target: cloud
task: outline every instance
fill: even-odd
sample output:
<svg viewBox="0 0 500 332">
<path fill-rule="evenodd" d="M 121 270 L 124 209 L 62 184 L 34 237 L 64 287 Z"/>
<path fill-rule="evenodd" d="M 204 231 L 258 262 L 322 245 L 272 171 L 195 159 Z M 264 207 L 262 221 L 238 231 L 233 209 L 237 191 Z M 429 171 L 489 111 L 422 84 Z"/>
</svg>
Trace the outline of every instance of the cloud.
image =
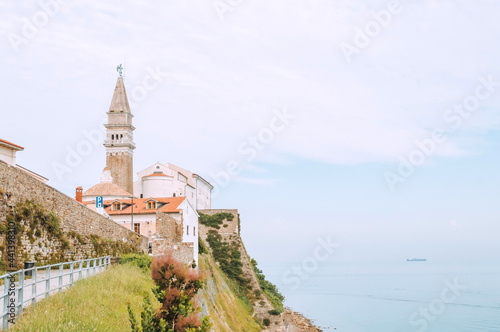
<svg viewBox="0 0 500 332">
<path fill-rule="evenodd" d="M 294 158 L 314 160 L 334 164 L 354 164 L 374 162 L 396 162 L 398 156 L 412 150 L 415 140 L 424 138 L 435 128 L 441 126 L 443 112 L 472 92 L 479 76 L 491 73 L 500 80 L 495 47 L 500 25 L 494 14 L 500 5 L 493 2 L 472 3 L 460 2 L 406 2 L 404 11 L 348 65 L 339 49 L 340 42 L 352 40 L 356 29 L 372 19 L 371 12 L 386 8 L 385 0 L 362 5 L 355 1 L 259 1 L 245 2 L 221 21 L 209 1 L 159 3 L 154 6 L 131 0 L 115 4 L 92 1 L 82 4 L 70 2 L 17 53 L 12 50 L 6 38 L 1 39 L 0 69 L 3 73 L 0 84 L 6 95 L 2 112 L 17 112 L 1 126 L 2 136 L 27 146 L 25 162 L 36 165 L 46 147 L 51 147 L 47 157 L 56 160 L 63 154 L 68 141 L 78 141 L 77 133 L 107 112 L 116 74 L 114 68 L 126 59 L 126 85 L 129 93 L 142 82 L 147 68 L 160 65 L 169 70 L 169 77 L 133 110 L 136 127 L 137 156 L 153 160 L 173 161 L 198 168 L 194 171 L 204 173 L 237 156 L 238 143 L 255 134 L 267 124 L 274 108 L 285 106 L 297 115 L 297 120 L 285 130 L 258 156 L 259 160 L 288 162 Z M 498 130 L 500 98 L 496 95 L 482 104 L 489 112 L 474 117 L 436 155 L 455 157 L 470 155 L 479 145 L 477 137 L 490 130 Z M 29 18 L 40 8 L 32 1 L 33 7 L 20 2 L 4 3 L 0 20 L 0 31 L 21 33 L 24 18 Z M 46 119 L 44 140 L 29 138 L 39 125 L 31 115 L 34 110 Z M 101 168 L 104 162 L 103 149 L 98 149 L 83 167 Z M 49 166 L 39 166 L 39 171 L 53 179 Z M 23 122 L 23 127 L 10 125 Z"/>
</svg>

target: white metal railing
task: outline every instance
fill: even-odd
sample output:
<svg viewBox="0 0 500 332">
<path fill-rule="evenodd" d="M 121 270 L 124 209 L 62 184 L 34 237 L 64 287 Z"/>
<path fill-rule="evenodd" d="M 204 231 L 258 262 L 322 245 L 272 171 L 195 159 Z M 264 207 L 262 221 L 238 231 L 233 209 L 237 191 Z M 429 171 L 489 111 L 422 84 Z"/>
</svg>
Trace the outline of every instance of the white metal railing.
<svg viewBox="0 0 500 332">
<path fill-rule="evenodd" d="M 3 280 L 3 291 L 0 287 L 0 305 L 3 301 L 3 309 L 0 315 L 2 322 L 2 329 L 7 329 L 9 325 L 9 321 L 14 317 L 19 317 L 22 313 L 24 307 L 34 303 L 38 300 L 49 297 L 50 293 L 60 292 L 65 288 L 71 286 L 74 282 L 103 271 L 110 265 L 110 256 L 103 256 L 103 257 L 81 260 L 25 269 L 10 273 L 0 276 L 0 286 Z M 26 273 L 32 270 L 32 279 L 26 279 Z M 69 267 L 69 271 L 65 272 L 64 266 Z M 43 273 L 39 275 L 39 270 Z M 45 274 L 41 271 L 45 270 Z M 54 281 L 51 286 L 51 281 Z"/>
</svg>

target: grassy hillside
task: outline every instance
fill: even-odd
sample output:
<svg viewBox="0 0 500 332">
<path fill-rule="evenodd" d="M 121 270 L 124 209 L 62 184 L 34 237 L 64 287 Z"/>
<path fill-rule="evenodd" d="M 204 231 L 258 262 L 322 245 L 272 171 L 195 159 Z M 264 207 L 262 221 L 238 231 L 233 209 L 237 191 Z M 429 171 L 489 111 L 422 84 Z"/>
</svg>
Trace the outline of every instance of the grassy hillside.
<svg viewBox="0 0 500 332">
<path fill-rule="evenodd" d="M 244 300 L 235 296 L 230 288 L 238 286 L 230 284 L 234 282 L 226 278 L 211 256 L 204 254 L 199 256 L 199 267 L 201 272 L 207 280 L 205 288 L 199 292 L 198 299 L 203 308 L 203 314 L 208 313 L 213 324 L 213 330 L 217 332 L 246 332 L 261 331 L 264 329 L 252 318 L 252 306 Z"/>
<path fill-rule="evenodd" d="M 26 309 L 22 317 L 18 319 L 11 331 L 68 332 L 77 331 L 114 331 L 119 332 L 130 331 L 130 324 L 127 309 L 127 303 L 130 303 L 134 311 L 139 311 L 143 302 L 143 295 L 148 293 L 155 306 L 159 305 L 152 293 L 153 282 L 149 274 L 142 272 L 138 267 L 127 265 L 114 265 L 108 270 L 96 276 L 78 282 L 70 289 L 40 302 Z"/>
<path fill-rule="evenodd" d="M 151 277 L 149 265 L 150 260 L 144 258 L 144 262 L 135 256 L 134 261 L 136 267 L 129 264 L 112 266 L 109 270 L 98 275 L 78 282 L 70 289 L 40 302 L 28 308 L 17 322 L 11 331 L 65 331 L 116 331 L 125 332 L 131 330 L 127 308 L 129 302 L 138 319 L 142 307 L 144 294 L 148 294 L 155 307 L 161 306 L 151 292 L 154 285 Z M 210 254 L 201 254 L 199 258 L 199 269 L 205 280 L 205 287 L 198 292 L 196 297 L 202 308 L 202 316 L 208 315 L 213 326 L 212 331 L 217 332 L 257 332 L 265 329 L 261 320 L 254 314 L 252 305 L 247 296 L 237 296 L 242 291 L 239 284 L 226 276 Z M 126 256 L 123 261 L 128 262 Z M 142 270 L 136 266 L 142 266 Z"/>
</svg>

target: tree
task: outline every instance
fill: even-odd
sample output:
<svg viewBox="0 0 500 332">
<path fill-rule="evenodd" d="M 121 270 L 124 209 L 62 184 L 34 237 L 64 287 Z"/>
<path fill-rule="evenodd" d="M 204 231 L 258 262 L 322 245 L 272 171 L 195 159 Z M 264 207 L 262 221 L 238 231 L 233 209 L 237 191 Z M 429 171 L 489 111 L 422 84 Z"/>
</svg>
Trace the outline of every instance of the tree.
<svg viewBox="0 0 500 332">
<path fill-rule="evenodd" d="M 153 291 L 154 295 L 162 305 L 155 314 L 151 302 L 146 296 L 141 314 L 141 325 L 140 327 L 129 305 L 129 312 L 130 320 L 133 332 L 208 332 L 211 326 L 208 317 L 204 317 L 201 321 L 198 314 L 200 310 L 193 300 L 199 289 L 203 288 L 204 284 L 201 276 L 194 270 L 176 260 L 170 255 L 164 255 L 153 258 L 152 265 L 152 277 L 156 285 Z"/>
</svg>

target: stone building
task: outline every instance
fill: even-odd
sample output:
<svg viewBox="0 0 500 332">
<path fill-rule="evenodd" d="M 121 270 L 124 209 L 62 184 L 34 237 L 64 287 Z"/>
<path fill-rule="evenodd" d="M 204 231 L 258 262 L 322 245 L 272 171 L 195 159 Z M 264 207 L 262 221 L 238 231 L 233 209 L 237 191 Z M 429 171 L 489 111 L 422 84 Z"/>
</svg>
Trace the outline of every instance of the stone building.
<svg viewBox="0 0 500 332">
<path fill-rule="evenodd" d="M 135 232 L 148 237 L 153 244 L 153 251 L 160 253 L 164 251 L 176 252 L 182 244 L 190 244 L 188 247 L 193 249 L 190 258 L 187 263 L 193 261 L 198 262 L 198 213 L 191 204 L 185 197 L 158 197 L 156 198 L 142 198 L 134 199 L 132 204 L 132 199 L 117 199 L 104 201 L 104 208 L 107 215 L 118 224 L 130 229 L 132 224 Z M 153 243 L 160 243 L 162 239 L 168 239 L 169 247 L 162 247 L 161 250 Z M 178 229 L 178 231 L 166 232 L 162 234 L 161 229 Z M 172 224 L 171 226 L 165 225 L 162 226 L 161 223 Z M 162 219 L 159 214 L 164 215 Z M 89 203 L 93 205 L 94 201 Z"/>
</svg>

